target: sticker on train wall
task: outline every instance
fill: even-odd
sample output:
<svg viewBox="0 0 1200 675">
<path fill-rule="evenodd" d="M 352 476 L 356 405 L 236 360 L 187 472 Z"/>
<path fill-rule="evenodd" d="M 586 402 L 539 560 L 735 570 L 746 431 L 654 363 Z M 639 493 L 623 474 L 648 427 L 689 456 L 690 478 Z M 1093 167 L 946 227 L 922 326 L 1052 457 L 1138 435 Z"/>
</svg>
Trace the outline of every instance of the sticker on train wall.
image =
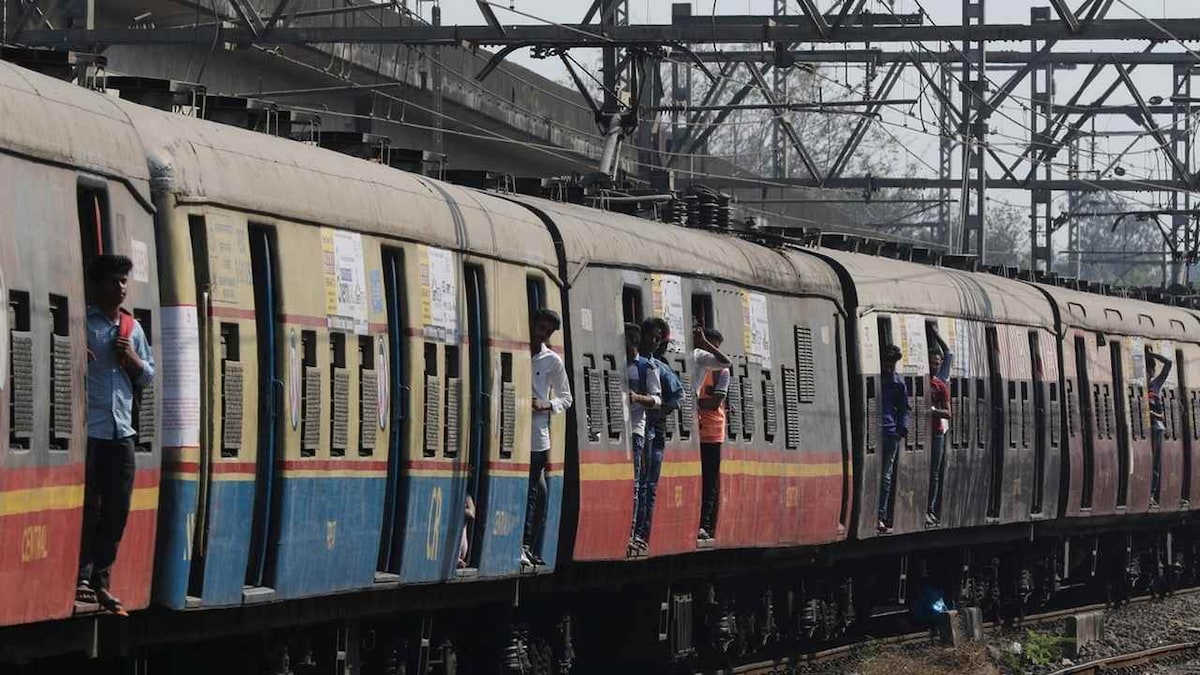
<svg viewBox="0 0 1200 675">
<path fill-rule="evenodd" d="M 952 333 L 948 336 L 943 336 L 954 355 L 951 367 L 952 374 L 959 377 L 969 377 L 977 370 L 974 365 L 973 337 L 975 332 L 975 324 L 969 321 L 961 319 L 956 319 L 948 322 Z"/>
<path fill-rule="evenodd" d="M 331 329 L 349 331 L 364 336 L 368 331 L 368 318 L 363 248 L 361 235 L 322 227 L 321 234 L 324 272 L 326 313 L 328 325 Z"/>
<path fill-rule="evenodd" d="M 239 306 L 242 289 L 250 290 L 253 284 L 253 276 L 248 244 L 248 235 L 245 223 L 239 223 L 214 219 L 207 224 L 207 244 L 209 260 L 211 289 L 210 298 L 216 304 Z"/>
<path fill-rule="evenodd" d="M 421 305 L 423 331 L 426 338 L 452 343 L 457 342 L 458 336 L 458 292 L 453 253 L 448 250 L 422 246 L 418 252 L 420 281 L 422 290 Z"/>
<path fill-rule="evenodd" d="M 290 421 L 292 429 L 296 430 L 300 424 L 301 406 L 301 357 L 296 329 L 292 328 L 289 333 L 288 358 L 288 392 Z"/>
<path fill-rule="evenodd" d="M 925 324 L 924 317 L 912 315 L 899 316 L 904 329 L 900 332 L 900 347 L 904 356 L 901 366 L 902 372 L 914 374 L 925 373 L 928 369 L 928 357 L 926 345 Z"/>
<path fill-rule="evenodd" d="M 770 369 L 770 356 L 769 319 L 767 299 L 764 295 L 756 293 L 748 293 L 742 292 L 743 310 L 744 340 L 743 346 L 747 358 Z"/>
<path fill-rule="evenodd" d="M 592 332 L 593 330 L 593 321 L 592 310 L 583 307 L 580 311 L 580 322 L 582 330 Z"/>
<path fill-rule="evenodd" d="M 651 279 L 651 291 L 653 315 L 662 317 L 668 325 L 672 342 L 671 351 L 680 351 L 686 343 L 687 335 L 685 330 L 681 278 L 673 275 L 652 274 Z"/>
<path fill-rule="evenodd" d="M 371 303 L 371 308 L 374 313 L 381 314 L 385 311 L 384 302 L 384 292 L 382 274 L 381 270 L 377 269 L 372 269 L 369 273 L 369 279 Z"/>
<path fill-rule="evenodd" d="M 375 365 L 377 377 L 377 405 L 378 425 L 381 430 L 386 428 L 389 406 L 390 384 L 390 374 L 387 353 L 387 345 L 384 337 L 380 336 L 377 340 L 376 361 Z"/>
<path fill-rule="evenodd" d="M 1178 383 L 1178 364 L 1176 364 L 1176 357 L 1173 341 L 1158 341 L 1155 350 L 1156 353 L 1165 357 L 1172 362 L 1172 367 L 1165 381 L 1164 386 L 1168 388 L 1175 388 Z"/>
<path fill-rule="evenodd" d="M 150 262 L 147 243 L 143 241 L 133 239 L 131 242 L 131 255 L 133 266 L 130 275 L 135 282 L 148 283 L 150 278 L 149 273 Z"/>
<path fill-rule="evenodd" d="M 201 420 L 201 364 L 199 342 L 199 326 L 197 310 L 194 305 L 164 306 L 160 312 L 160 338 L 162 353 L 171 355 L 162 361 L 159 374 L 162 393 L 162 404 L 160 410 L 163 446 L 174 448 L 199 447 Z"/>
<path fill-rule="evenodd" d="M 1133 337 L 1126 337 L 1126 348 L 1132 366 L 1130 370 L 1130 383 L 1133 385 L 1146 385 L 1146 367 L 1145 344 L 1142 337 L 1131 336 Z"/>
</svg>

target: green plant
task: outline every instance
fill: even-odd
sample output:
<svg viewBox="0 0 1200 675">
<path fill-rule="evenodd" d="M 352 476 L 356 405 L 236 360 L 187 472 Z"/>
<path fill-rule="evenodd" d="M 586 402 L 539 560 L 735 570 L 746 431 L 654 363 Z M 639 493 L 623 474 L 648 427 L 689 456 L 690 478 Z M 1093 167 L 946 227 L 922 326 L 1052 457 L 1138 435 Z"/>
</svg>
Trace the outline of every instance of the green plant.
<svg viewBox="0 0 1200 675">
<path fill-rule="evenodd" d="M 1022 645 L 1022 651 L 1026 660 L 1032 665 L 1043 666 L 1056 662 L 1061 658 L 1060 648 L 1068 639 L 1054 634 L 1031 630 L 1027 630 Z"/>
</svg>

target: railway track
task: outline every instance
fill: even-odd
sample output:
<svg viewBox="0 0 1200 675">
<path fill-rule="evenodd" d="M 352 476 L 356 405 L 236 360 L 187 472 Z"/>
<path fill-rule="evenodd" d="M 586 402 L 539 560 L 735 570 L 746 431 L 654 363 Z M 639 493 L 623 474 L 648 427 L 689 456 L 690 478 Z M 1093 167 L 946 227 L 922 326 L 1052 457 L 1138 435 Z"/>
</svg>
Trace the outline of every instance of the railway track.
<svg viewBox="0 0 1200 675">
<path fill-rule="evenodd" d="M 696 675 L 726 674 L 733 675 L 783 675 L 803 666 L 810 667 L 846 656 L 857 650 L 889 646 L 914 644 L 933 640 L 931 629 L 902 634 L 868 639 L 813 652 L 743 664 L 731 668 L 697 671 Z M 1121 672 L 1125 669 L 1177 657 L 1200 654 L 1200 640 L 1163 646 L 1105 658 L 1055 671 L 1049 675 L 1088 675 L 1098 673 Z M 1025 627 L 1048 623 L 1079 613 L 1111 609 L 1110 604 L 1098 603 L 1049 611 L 1024 617 L 1017 625 Z M 1173 591 L 1169 597 L 1173 598 L 1200 593 L 1200 586 Z M 1138 604 L 1152 600 L 1158 596 L 1146 594 L 1129 599 L 1128 604 Z M 990 631 L 998 628 L 996 621 L 984 623 L 984 631 Z"/>
</svg>

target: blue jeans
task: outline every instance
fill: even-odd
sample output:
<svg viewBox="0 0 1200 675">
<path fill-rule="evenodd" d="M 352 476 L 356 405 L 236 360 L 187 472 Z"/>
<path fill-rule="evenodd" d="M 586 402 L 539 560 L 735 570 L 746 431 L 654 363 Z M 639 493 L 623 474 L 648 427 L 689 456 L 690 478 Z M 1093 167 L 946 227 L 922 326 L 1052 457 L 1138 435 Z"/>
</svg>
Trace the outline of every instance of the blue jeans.
<svg viewBox="0 0 1200 675">
<path fill-rule="evenodd" d="M 893 485 L 898 458 L 900 436 L 882 435 L 882 441 L 883 451 L 882 470 L 878 508 L 878 519 L 885 523 L 890 523 L 888 516 L 890 509 L 893 490 Z"/>
<path fill-rule="evenodd" d="M 635 501 L 635 514 L 633 534 L 648 542 L 656 497 L 657 484 L 660 477 L 665 445 L 665 435 L 648 426 L 642 454 L 641 470 L 637 475 Z"/>
<path fill-rule="evenodd" d="M 631 525 L 631 537 L 636 535 L 636 528 L 639 523 L 639 518 L 641 511 L 640 501 L 643 471 L 648 467 L 648 456 L 646 440 L 644 436 L 634 434 L 632 438 L 633 479 L 633 517 Z"/>
<path fill-rule="evenodd" d="M 938 516 L 942 494 L 942 483 L 946 466 L 945 435 L 941 433 L 933 433 L 932 438 L 932 446 L 930 460 L 930 481 L 928 503 L 928 513 Z"/>
</svg>

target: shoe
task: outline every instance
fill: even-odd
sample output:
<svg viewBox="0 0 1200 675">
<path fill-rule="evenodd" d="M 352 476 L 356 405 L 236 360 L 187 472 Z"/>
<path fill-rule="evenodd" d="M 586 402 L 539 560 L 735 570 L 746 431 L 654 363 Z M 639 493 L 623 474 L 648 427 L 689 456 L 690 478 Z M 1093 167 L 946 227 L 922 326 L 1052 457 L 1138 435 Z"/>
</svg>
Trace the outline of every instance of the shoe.
<svg viewBox="0 0 1200 675">
<path fill-rule="evenodd" d="M 542 566 L 546 565 L 545 560 L 539 555 L 535 553 L 530 550 L 528 548 L 526 552 L 532 563 L 536 566 Z"/>
<path fill-rule="evenodd" d="M 888 534 L 894 530 L 883 521 L 881 519 L 877 524 L 877 531 L 882 534 Z"/>
<path fill-rule="evenodd" d="M 89 582 L 85 580 L 80 582 L 77 588 L 75 600 L 77 602 L 89 604 L 97 603 L 97 597 Z"/>
<path fill-rule="evenodd" d="M 928 527 L 933 527 L 939 524 L 938 518 L 932 513 L 926 513 L 925 518 L 925 525 Z"/>
<path fill-rule="evenodd" d="M 639 536 L 635 536 L 632 541 L 631 545 L 640 552 L 645 554 L 648 550 L 648 544 L 643 538 Z"/>
<path fill-rule="evenodd" d="M 107 612 L 120 616 L 128 616 L 127 612 L 124 608 L 120 600 L 104 589 L 100 589 L 96 591 L 97 603 Z"/>
<path fill-rule="evenodd" d="M 523 567 L 536 567 L 531 557 L 531 553 L 528 548 L 523 548 L 521 552 L 520 561 L 520 565 Z"/>
<path fill-rule="evenodd" d="M 697 537 L 698 540 L 703 541 L 709 541 L 713 539 L 712 535 L 704 528 L 700 528 Z"/>
</svg>

